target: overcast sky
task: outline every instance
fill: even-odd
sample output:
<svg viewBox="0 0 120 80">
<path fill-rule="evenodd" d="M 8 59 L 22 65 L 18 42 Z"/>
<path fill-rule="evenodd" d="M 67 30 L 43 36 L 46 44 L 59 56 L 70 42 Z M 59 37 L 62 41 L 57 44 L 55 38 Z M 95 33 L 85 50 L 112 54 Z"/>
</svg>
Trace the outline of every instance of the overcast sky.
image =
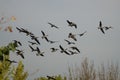
<svg viewBox="0 0 120 80">
<path fill-rule="evenodd" d="M 67 71 L 68 65 L 70 66 L 75 64 L 79 65 L 82 60 L 87 56 L 89 60 L 93 60 L 97 65 L 102 63 L 106 63 L 109 61 L 120 61 L 119 57 L 120 55 L 120 35 L 119 37 L 120 31 L 120 0 L 0 0 L 0 16 L 11 17 L 9 16 L 14 16 L 16 17 L 16 21 L 3 24 L 0 24 L 0 26 L 6 27 L 4 26 L 11 25 L 13 28 L 13 33 L 10 34 L 9 32 L 0 31 L 0 46 L 5 45 L 14 39 L 16 39 L 22 42 L 24 46 L 20 48 L 25 51 L 25 58 L 24 60 L 14 54 L 11 54 L 12 59 L 16 59 L 23 60 L 24 64 L 25 64 L 25 68 L 29 73 L 33 73 L 34 71 L 39 70 L 40 71 L 36 74 L 32 76 L 36 77 L 43 76 L 51 74 L 65 74 Z M 64 40 L 64 39 L 68 39 L 68 34 L 71 32 L 77 34 L 84 32 L 84 31 L 88 31 L 85 35 L 81 37 L 77 36 L 77 41 L 75 45 L 76 46 L 80 49 L 81 53 L 71 56 L 66 55 L 59 52 L 51 53 L 50 50 L 51 47 L 55 47 L 59 48 L 59 44 L 66 48 L 69 47 L 65 41 Z M 37 36 L 38 36 L 41 44 L 39 47 L 42 51 L 45 51 L 45 57 L 37 56 L 33 53 L 32 54 L 30 49 L 29 49 L 27 41 L 31 39 L 25 36 L 27 35 L 18 33 L 18 32 L 15 27 L 22 27 L 32 32 Z M 41 35 L 41 30 L 42 30 L 47 34 L 48 34 L 49 39 L 54 40 L 60 42 L 53 44 L 49 44 L 45 41 L 41 39 L 42 33 Z M 107 31 L 106 30 L 104 35 L 100 30 L 96 29 L 99 25 L 99 21 L 102 21 L 103 25 L 106 26 L 111 26 L 114 28 Z M 67 19 L 76 23 L 78 27 L 77 29 L 69 27 L 66 21 Z M 48 22 L 50 22 L 60 27 L 59 29 L 51 28 Z"/>
</svg>

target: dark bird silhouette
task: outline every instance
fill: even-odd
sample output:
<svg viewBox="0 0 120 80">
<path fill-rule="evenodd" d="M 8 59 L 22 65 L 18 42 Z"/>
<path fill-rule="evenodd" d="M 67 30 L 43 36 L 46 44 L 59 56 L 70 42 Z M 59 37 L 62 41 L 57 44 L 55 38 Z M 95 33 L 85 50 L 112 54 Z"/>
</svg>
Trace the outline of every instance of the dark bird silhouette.
<svg viewBox="0 0 120 80">
<path fill-rule="evenodd" d="M 50 48 L 51 50 L 51 52 L 55 52 L 60 49 L 54 48 Z"/>
<path fill-rule="evenodd" d="M 109 26 L 104 26 L 105 30 L 113 29 L 112 28 L 111 26 L 107 27 Z"/>
<path fill-rule="evenodd" d="M 33 35 L 31 35 L 31 39 L 34 40 L 40 45 L 40 43 L 38 39 L 39 38 Z"/>
<path fill-rule="evenodd" d="M 30 35 L 31 39 L 34 40 L 36 38 L 40 38 L 35 36 L 36 35 Z"/>
<path fill-rule="evenodd" d="M 16 40 L 13 40 L 15 45 L 16 45 L 17 48 L 19 44 L 21 46 L 22 46 L 21 42 Z"/>
<path fill-rule="evenodd" d="M 48 42 L 50 41 L 50 43 L 54 43 L 51 41 L 47 39 L 49 38 L 46 37 L 43 38 Z"/>
<path fill-rule="evenodd" d="M 35 45 L 36 44 L 37 46 L 37 43 L 35 42 L 28 41 L 31 45 Z"/>
<path fill-rule="evenodd" d="M 23 32 L 22 31 L 20 28 L 16 27 L 16 28 L 19 32 Z"/>
<path fill-rule="evenodd" d="M 105 33 L 102 26 L 102 22 L 100 20 L 98 29 L 100 29 L 104 35 Z"/>
<path fill-rule="evenodd" d="M 37 38 L 33 39 L 40 45 L 40 43 L 38 39 Z"/>
<path fill-rule="evenodd" d="M 24 57 L 23 52 L 24 54 L 23 50 L 20 50 L 16 49 L 17 53 L 16 51 L 17 55 L 20 55 L 24 60 Z"/>
<path fill-rule="evenodd" d="M 67 45 L 74 44 L 76 43 L 72 42 L 71 42 L 65 39 L 64 40 L 69 44 Z"/>
<path fill-rule="evenodd" d="M 43 34 L 42 38 L 47 37 L 45 36 L 49 36 L 47 35 L 42 31 L 41 30 L 42 36 Z"/>
<path fill-rule="evenodd" d="M 11 63 L 17 63 L 17 62 L 13 60 L 5 59 L 7 61 Z"/>
<path fill-rule="evenodd" d="M 33 39 L 40 45 L 40 43 L 38 39 L 36 38 Z"/>
<path fill-rule="evenodd" d="M 72 38 L 73 40 L 77 41 L 76 37 L 74 36 L 77 36 L 71 33 L 69 33 L 68 38 Z"/>
<path fill-rule="evenodd" d="M 80 34 L 78 34 L 80 37 L 84 35 L 87 31 L 84 32 Z"/>
<path fill-rule="evenodd" d="M 29 35 L 33 35 L 33 33 L 28 31 L 29 30 L 23 29 L 25 28 L 20 28 L 16 27 L 16 28 L 19 32 L 23 32 L 24 33 L 28 36 Z"/>
<path fill-rule="evenodd" d="M 68 55 L 69 55 L 71 54 L 66 51 L 68 49 L 64 49 L 60 44 L 59 46 L 61 50 L 61 53 L 63 53 L 63 52 L 67 54 Z"/>
<path fill-rule="evenodd" d="M 77 28 L 77 25 L 74 23 L 68 20 L 67 19 L 68 26 L 74 27 L 73 26 L 76 28 Z"/>
<path fill-rule="evenodd" d="M 32 52 L 36 50 L 31 46 L 29 44 L 29 46 L 32 51 Z"/>
<path fill-rule="evenodd" d="M 29 35 L 35 35 L 33 33 L 26 30 L 23 32 L 26 33 L 27 37 Z"/>
<path fill-rule="evenodd" d="M 35 55 L 39 56 L 37 55 L 44 56 L 43 53 L 45 52 L 41 52 L 39 48 L 37 46 L 36 48 L 37 54 Z"/>
<path fill-rule="evenodd" d="M 32 46 L 29 45 L 30 49 L 31 47 L 32 52 L 35 51 L 37 51 L 36 55 L 38 56 L 41 55 L 39 56 L 44 56 L 43 53 L 45 52 L 41 52 L 39 48 L 37 46 L 35 50 Z"/>
<path fill-rule="evenodd" d="M 49 41 L 47 37 L 49 35 L 46 35 L 42 30 L 41 32 L 43 36 L 42 35 L 42 39 L 45 39 L 48 43 Z"/>
<path fill-rule="evenodd" d="M 52 25 L 50 26 L 58 29 L 58 28 L 60 28 L 55 25 L 49 22 L 47 23 L 50 25 Z"/>
<path fill-rule="evenodd" d="M 80 51 L 77 47 L 73 46 L 74 47 L 70 47 L 70 48 L 79 52 L 80 54 Z"/>
<path fill-rule="evenodd" d="M 57 80 L 52 76 L 47 76 L 48 80 Z"/>
<path fill-rule="evenodd" d="M 76 52 L 74 52 L 70 50 L 67 50 L 72 54 L 70 55 L 78 54 L 78 52 L 74 51 Z"/>
<path fill-rule="evenodd" d="M 37 47 L 36 46 L 36 50 L 39 54 L 41 52 L 39 48 Z"/>
<path fill-rule="evenodd" d="M 55 43 L 60 41 L 56 41 L 48 40 L 48 42 L 52 43 L 50 44 Z"/>
</svg>

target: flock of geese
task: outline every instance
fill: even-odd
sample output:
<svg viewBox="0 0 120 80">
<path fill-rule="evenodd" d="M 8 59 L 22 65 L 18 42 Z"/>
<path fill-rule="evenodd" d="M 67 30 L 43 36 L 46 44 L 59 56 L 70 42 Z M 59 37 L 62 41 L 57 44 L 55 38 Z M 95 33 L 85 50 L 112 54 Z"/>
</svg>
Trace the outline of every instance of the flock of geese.
<svg viewBox="0 0 120 80">
<path fill-rule="evenodd" d="M 78 47 L 75 46 L 76 43 L 75 43 L 77 40 L 76 35 L 79 35 L 80 37 L 87 33 L 87 31 L 82 32 L 84 33 L 78 34 L 74 34 L 70 32 L 68 35 L 68 39 L 64 39 L 64 41 L 68 44 L 69 48 L 65 48 L 60 44 L 59 43 L 58 48 L 54 47 L 52 47 L 50 48 L 51 52 L 61 51 L 59 52 L 61 53 L 65 53 L 67 55 L 71 55 L 78 54 L 80 53 L 80 49 L 79 51 Z M 19 31 L 19 33 L 23 33 L 27 35 L 25 36 L 27 36 L 31 39 L 28 41 L 27 40 L 29 49 L 31 49 L 31 53 L 32 52 L 36 54 L 36 56 L 41 56 L 43 57 L 45 52 L 44 51 L 40 51 L 42 50 L 38 47 L 41 45 L 39 38 L 38 40 L 39 37 L 36 37 L 35 34 L 34 34 L 26 29 L 20 27 L 16 27 L 17 31 Z M 46 34 L 42 29 L 41 31 L 41 35 L 42 33 L 41 39 L 46 41 L 47 42 L 51 44 L 53 44 L 57 42 L 60 42 L 58 41 L 53 41 L 48 38 L 48 34 Z M 110 26 L 103 26 L 101 21 L 100 20 L 98 28 L 104 35 L 105 33 L 105 31 L 113 28 Z M 69 27 L 73 27 L 73 28 L 77 29 L 77 24 L 68 20 L 66 20 L 67 23 Z M 20 55 L 23 59 L 25 58 L 23 52 L 24 54 L 24 51 L 19 49 L 16 49 L 17 56 L 18 55 Z M 16 47 L 22 46 L 22 43 L 20 41 L 14 40 L 13 40 L 16 45 Z M 54 28 L 59 29 L 59 27 L 49 22 L 47 23 L 52 27 L 50 28 Z M 69 39 L 70 38 L 74 41 L 70 41 Z M 16 61 L 12 61 L 10 62 L 14 62 Z M 11 60 L 6 60 L 9 61 Z"/>
</svg>

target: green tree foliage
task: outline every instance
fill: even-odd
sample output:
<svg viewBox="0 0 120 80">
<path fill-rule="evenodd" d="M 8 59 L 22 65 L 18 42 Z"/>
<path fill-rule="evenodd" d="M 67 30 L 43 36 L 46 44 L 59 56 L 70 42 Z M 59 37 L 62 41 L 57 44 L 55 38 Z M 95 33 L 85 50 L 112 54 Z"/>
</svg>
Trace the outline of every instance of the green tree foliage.
<svg viewBox="0 0 120 80">
<path fill-rule="evenodd" d="M 0 47 L 0 61 L 2 61 L 6 59 L 9 59 L 9 55 L 10 51 L 14 51 L 13 52 L 16 50 L 17 44 L 15 43 L 10 43 L 6 46 Z"/>
<path fill-rule="evenodd" d="M 24 72 L 24 64 L 23 66 L 22 61 L 20 61 L 16 69 L 14 69 L 14 71 L 13 80 L 26 80 L 26 79 L 28 75 L 28 73 L 26 72 Z"/>
<path fill-rule="evenodd" d="M 9 43 L 11 44 L 6 45 L 8 46 L 0 47 L 0 80 L 9 80 L 10 75 L 9 75 L 11 72 L 10 68 L 11 69 L 10 67 L 11 63 L 5 60 L 8 59 L 9 59 L 9 55 L 10 51 L 14 51 L 15 49 L 16 48 L 14 43 Z"/>
<path fill-rule="evenodd" d="M 15 80 L 26 80 L 27 76 L 28 76 L 27 72 L 24 72 L 24 68 L 22 62 L 21 61 L 19 62 L 17 67 L 15 68 L 14 69 L 12 64 L 11 66 L 12 62 L 8 61 L 9 59 L 9 55 L 10 51 L 13 51 L 13 53 L 16 49 L 17 45 L 14 43 L 10 43 L 6 46 L 0 47 L 0 80 L 12 80 L 10 79 Z"/>
</svg>

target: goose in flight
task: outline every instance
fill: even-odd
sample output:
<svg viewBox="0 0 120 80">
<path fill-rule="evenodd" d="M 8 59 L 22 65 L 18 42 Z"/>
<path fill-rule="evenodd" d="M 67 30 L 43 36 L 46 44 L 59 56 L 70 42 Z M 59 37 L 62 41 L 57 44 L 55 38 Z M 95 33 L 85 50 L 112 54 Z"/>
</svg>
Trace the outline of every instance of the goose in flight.
<svg viewBox="0 0 120 80">
<path fill-rule="evenodd" d="M 80 37 L 84 35 L 87 31 L 82 32 L 84 33 L 78 34 Z"/>
<path fill-rule="evenodd" d="M 39 52 L 35 55 L 40 56 L 38 55 L 43 56 L 44 56 L 43 53 L 45 52 L 41 52 L 39 48 L 37 47 L 36 46 L 36 51 Z"/>
<path fill-rule="evenodd" d="M 36 51 L 33 47 L 29 45 L 29 46 L 33 53 L 34 50 L 35 51 Z"/>
<path fill-rule="evenodd" d="M 72 42 L 71 42 L 65 39 L 64 40 L 69 44 L 67 45 L 74 44 L 76 43 Z"/>
<path fill-rule="evenodd" d="M 72 38 L 73 40 L 77 41 L 76 37 L 75 36 L 77 35 L 70 33 L 69 32 L 68 38 Z"/>
<path fill-rule="evenodd" d="M 51 50 L 51 52 L 55 52 L 60 49 L 54 48 L 50 48 Z"/>
<path fill-rule="evenodd" d="M 63 53 L 63 52 L 67 54 L 68 55 L 69 55 L 71 54 L 67 52 L 66 49 L 64 49 L 60 44 L 59 46 L 61 50 L 61 53 Z"/>
<path fill-rule="evenodd" d="M 11 63 L 17 63 L 17 62 L 13 60 L 5 59 L 7 61 Z"/>
<path fill-rule="evenodd" d="M 16 47 L 18 47 L 18 45 L 22 46 L 21 42 L 16 40 L 13 40 Z"/>
<path fill-rule="evenodd" d="M 78 52 L 74 51 L 76 52 L 74 52 L 70 50 L 67 50 L 72 54 L 70 55 L 78 54 Z"/>
<path fill-rule="evenodd" d="M 37 43 L 35 42 L 28 41 L 31 45 L 35 45 L 36 44 L 37 46 Z"/>
<path fill-rule="evenodd" d="M 38 55 L 43 56 L 44 56 L 43 53 L 45 52 L 41 52 L 39 48 L 37 46 L 35 50 L 32 46 L 29 45 L 29 46 L 32 51 L 33 53 L 33 51 L 37 51 L 37 54 L 35 55 L 40 56 Z"/>
<path fill-rule="evenodd" d="M 32 40 L 36 41 L 40 46 L 40 43 L 38 39 L 39 38 L 33 35 L 30 35 Z M 29 43 L 31 43 L 30 41 Z"/>
<path fill-rule="evenodd" d="M 73 46 L 74 47 L 69 47 L 74 50 L 75 50 L 80 53 L 80 51 L 77 47 Z"/>
<path fill-rule="evenodd" d="M 48 43 L 49 41 L 47 37 L 49 35 L 46 35 L 42 30 L 41 32 L 43 36 L 42 35 L 42 39 L 45 39 Z"/>
<path fill-rule="evenodd" d="M 107 30 L 111 28 L 112 30 L 112 27 L 111 26 L 107 27 L 109 26 L 104 26 L 105 30 Z"/>
<path fill-rule="evenodd" d="M 55 25 L 49 22 L 47 23 L 50 25 L 52 25 L 50 26 L 58 29 L 58 28 L 60 28 Z"/>
<path fill-rule="evenodd" d="M 29 35 L 33 35 L 33 33 L 28 31 L 29 30 L 23 29 L 25 28 L 20 28 L 16 27 L 16 29 L 20 32 L 26 33 L 27 37 Z"/>
<path fill-rule="evenodd" d="M 48 80 L 57 80 L 52 76 L 47 76 Z"/>
<path fill-rule="evenodd" d="M 77 28 L 77 25 L 75 23 L 68 20 L 67 19 L 68 26 L 74 27 L 73 26 L 76 28 Z"/>
<path fill-rule="evenodd" d="M 24 31 L 20 29 L 21 28 L 16 27 L 16 29 L 20 32 Z"/>
<path fill-rule="evenodd" d="M 102 27 L 102 22 L 100 20 L 98 29 L 100 29 L 101 30 L 104 35 L 105 33 L 103 29 L 105 27 Z"/>
<path fill-rule="evenodd" d="M 50 44 L 55 43 L 60 41 L 56 41 L 48 40 L 48 42 L 52 43 Z"/>
<path fill-rule="evenodd" d="M 16 49 L 17 53 L 16 51 L 17 55 L 20 55 L 24 60 L 24 57 L 23 52 L 24 54 L 23 50 L 20 50 Z"/>
</svg>

